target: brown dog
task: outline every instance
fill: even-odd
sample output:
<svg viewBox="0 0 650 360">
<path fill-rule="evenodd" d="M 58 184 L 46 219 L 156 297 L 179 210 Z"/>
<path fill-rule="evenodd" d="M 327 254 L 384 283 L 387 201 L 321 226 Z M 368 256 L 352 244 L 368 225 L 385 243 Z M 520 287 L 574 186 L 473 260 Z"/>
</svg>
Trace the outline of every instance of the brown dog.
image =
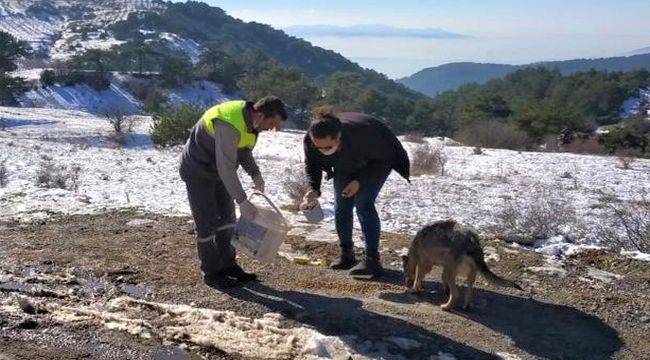
<svg viewBox="0 0 650 360">
<path fill-rule="evenodd" d="M 467 287 L 463 308 L 467 309 L 471 306 L 473 295 L 473 287 L 477 272 L 480 272 L 487 281 L 495 285 L 514 288 L 522 290 L 520 286 L 513 282 L 499 277 L 490 271 L 484 260 L 484 254 L 480 244 L 478 235 L 470 229 L 464 228 L 451 219 L 436 222 L 421 229 L 416 235 L 410 247 L 407 255 L 402 256 L 406 285 L 409 292 L 416 292 L 421 290 L 424 277 L 431 270 L 433 265 L 443 266 L 442 282 L 449 295 L 448 301 L 440 307 L 444 310 L 449 310 L 454 307 L 459 297 L 459 291 L 456 285 L 457 274 L 466 275 Z"/>
</svg>

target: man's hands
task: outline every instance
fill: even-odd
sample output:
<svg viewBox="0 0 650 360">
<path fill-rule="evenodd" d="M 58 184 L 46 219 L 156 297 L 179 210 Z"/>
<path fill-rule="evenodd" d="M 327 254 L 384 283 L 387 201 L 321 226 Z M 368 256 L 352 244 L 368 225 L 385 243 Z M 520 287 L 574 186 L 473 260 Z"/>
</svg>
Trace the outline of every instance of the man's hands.
<svg viewBox="0 0 650 360">
<path fill-rule="evenodd" d="M 359 181 L 355 180 L 352 180 L 342 191 L 342 196 L 346 198 L 349 198 L 355 196 L 358 191 L 359 191 L 360 185 Z"/>
<path fill-rule="evenodd" d="M 259 192 L 264 193 L 265 189 L 265 183 L 261 175 L 259 176 L 257 176 L 252 179 L 254 184 L 253 189 L 254 189 Z"/>
<path fill-rule="evenodd" d="M 245 220 L 250 221 L 254 219 L 258 212 L 257 208 L 248 200 L 245 200 L 239 204 L 240 213 L 240 217 Z"/>
<path fill-rule="evenodd" d="M 302 203 L 300 205 L 300 209 L 305 210 L 311 209 L 317 205 L 318 199 L 319 196 L 317 192 L 313 190 L 310 190 L 304 195 Z"/>
</svg>

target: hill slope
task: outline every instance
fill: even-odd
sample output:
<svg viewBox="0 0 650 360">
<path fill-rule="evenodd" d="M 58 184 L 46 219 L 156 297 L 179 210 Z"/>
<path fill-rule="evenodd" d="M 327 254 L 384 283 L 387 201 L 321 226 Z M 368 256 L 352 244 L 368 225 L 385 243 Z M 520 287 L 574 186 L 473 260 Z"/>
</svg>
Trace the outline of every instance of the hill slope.
<svg viewBox="0 0 650 360">
<path fill-rule="evenodd" d="M 650 54 L 642 54 L 633 56 L 592 59 L 580 59 L 563 61 L 541 62 L 524 65 L 517 65 L 472 63 L 453 63 L 425 69 L 409 76 L 396 81 L 412 89 L 430 96 L 435 96 L 441 92 L 448 90 L 453 90 L 464 84 L 473 83 L 483 83 L 491 79 L 500 78 L 519 69 L 531 67 L 542 67 L 552 69 L 557 68 L 562 74 L 566 75 L 591 69 L 611 71 L 627 71 L 643 69 L 650 70 Z"/>
</svg>

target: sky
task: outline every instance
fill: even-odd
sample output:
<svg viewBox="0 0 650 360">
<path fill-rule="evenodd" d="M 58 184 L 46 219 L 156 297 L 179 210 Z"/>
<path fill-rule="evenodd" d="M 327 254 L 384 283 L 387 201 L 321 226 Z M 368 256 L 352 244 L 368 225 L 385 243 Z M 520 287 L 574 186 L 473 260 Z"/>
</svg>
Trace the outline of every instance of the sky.
<svg viewBox="0 0 650 360">
<path fill-rule="evenodd" d="M 308 0 L 268 0 L 264 1 L 218 0 L 203 0 L 209 4 L 220 7 L 236 18 L 264 23 L 302 37 L 315 45 L 336 51 L 365 67 L 372 68 L 394 78 L 406 76 L 424 68 L 451 62 L 468 61 L 519 64 L 541 61 L 628 55 L 632 51 L 650 46 L 650 0 L 644 0 L 547 0 L 543 1 L 515 0 L 403 0 L 399 1 L 339 0 L 318 1 Z M 422 36 L 430 28 L 458 35 L 448 37 Z M 359 35 L 358 26 L 374 25 Z M 314 27 L 327 24 L 330 28 Z M 375 25 L 382 25 L 381 32 Z M 294 26 L 304 26 L 297 30 Z"/>
</svg>

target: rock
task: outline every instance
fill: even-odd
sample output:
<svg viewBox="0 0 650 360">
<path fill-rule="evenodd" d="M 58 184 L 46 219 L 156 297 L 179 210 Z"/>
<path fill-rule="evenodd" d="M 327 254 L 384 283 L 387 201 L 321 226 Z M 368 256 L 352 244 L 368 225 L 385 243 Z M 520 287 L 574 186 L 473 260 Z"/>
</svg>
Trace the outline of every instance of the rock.
<svg viewBox="0 0 650 360">
<path fill-rule="evenodd" d="M 147 227 L 152 228 L 155 223 L 155 221 L 150 219 L 134 219 L 127 222 L 126 226 L 137 227 Z"/>
<path fill-rule="evenodd" d="M 18 303 L 22 311 L 28 314 L 32 314 L 32 315 L 37 313 L 37 309 L 36 307 L 29 299 L 25 298 L 19 298 Z"/>
<path fill-rule="evenodd" d="M 39 326 L 38 322 L 31 318 L 26 318 L 17 325 L 18 328 L 23 329 L 35 329 Z"/>
<path fill-rule="evenodd" d="M 91 202 L 90 197 L 86 195 L 80 195 L 75 198 L 75 200 L 81 203 L 90 204 Z"/>
</svg>

